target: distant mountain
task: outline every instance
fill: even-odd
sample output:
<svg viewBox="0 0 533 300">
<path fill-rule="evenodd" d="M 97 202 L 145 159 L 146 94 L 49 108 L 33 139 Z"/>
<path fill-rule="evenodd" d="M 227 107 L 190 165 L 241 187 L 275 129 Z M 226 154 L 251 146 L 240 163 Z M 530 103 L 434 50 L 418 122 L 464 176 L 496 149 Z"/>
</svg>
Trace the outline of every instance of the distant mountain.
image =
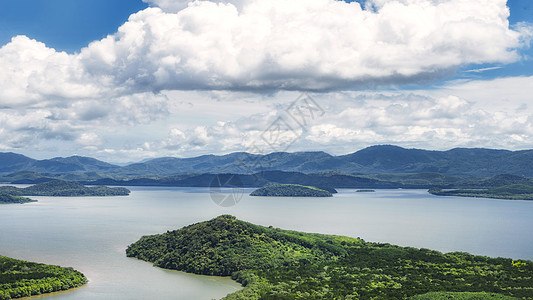
<svg viewBox="0 0 533 300">
<path fill-rule="evenodd" d="M 64 158 L 60 157 L 43 160 L 35 160 L 19 154 L 11 153 L 0 153 L 0 173 L 4 174 L 28 171 L 48 173 L 70 173 L 93 172 L 107 172 L 121 167 L 87 157 L 75 156 Z"/>
<path fill-rule="evenodd" d="M 490 177 L 500 174 L 510 174 L 520 176 L 533 177 L 533 150 L 515 151 L 474 148 L 458 148 L 446 151 L 433 151 L 418 149 L 406 149 L 401 147 L 388 145 L 380 145 L 370 147 L 347 155 L 333 156 L 324 152 L 299 152 L 291 153 L 281 152 L 264 155 L 257 155 L 240 152 L 221 156 L 209 155 L 183 159 L 177 158 L 160 158 L 114 170 L 117 174 L 128 175 L 138 175 L 154 174 L 165 175 L 183 173 L 210 173 L 217 174 L 224 173 L 247 174 L 265 171 L 278 171 L 309 173 L 336 171 L 353 174 L 392 174 L 437 173 L 458 176 Z"/>
<path fill-rule="evenodd" d="M 16 171 L 24 170 L 28 168 L 32 163 L 36 161 L 36 160 L 30 158 L 23 155 L 13 153 L 9 152 L 10 153 L 0 153 L 0 173 L 10 173 Z"/>
<path fill-rule="evenodd" d="M 164 176 L 176 174 L 249 174 L 268 171 L 298 172 L 307 174 L 336 171 L 346 174 L 366 175 L 371 174 L 400 174 L 437 173 L 449 176 L 472 177 L 490 177 L 501 174 L 529 177 L 533 177 L 533 150 L 513 151 L 476 148 L 458 148 L 446 151 L 433 151 L 418 149 L 410 149 L 389 145 L 380 145 L 366 148 L 347 155 L 335 156 L 322 152 L 278 152 L 265 155 L 261 155 L 238 152 L 225 155 L 206 155 L 188 158 L 163 157 L 121 167 L 86 157 L 74 156 L 66 158 L 55 158 L 47 160 L 35 160 L 15 153 L 0 153 L 0 174 L 5 174 L 26 171 L 57 174 L 96 172 L 100 174 L 108 174 L 113 177 Z"/>
<path fill-rule="evenodd" d="M 298 152 L 292 153 L 280 152 L 263 155 L 259 155 L 242 152 L 237 152 L 221 156 L 207 155 L 190 158 L 176 158 L 168 157 L 155 159 L 142 163 L 137 163 L 115 170 L 117 174 L 128 175 L 141 175 L 152 174 L 165 175 L 181 173 L 227 173 L 246 174 L 271 170 L 280 170 L 302 172 L 306 173 L 327 170 L 333 170 L 347 163 L 325 152 Z M 359 167 L 355 164 L 351 164 L 353 169 Z"/>
</svg>

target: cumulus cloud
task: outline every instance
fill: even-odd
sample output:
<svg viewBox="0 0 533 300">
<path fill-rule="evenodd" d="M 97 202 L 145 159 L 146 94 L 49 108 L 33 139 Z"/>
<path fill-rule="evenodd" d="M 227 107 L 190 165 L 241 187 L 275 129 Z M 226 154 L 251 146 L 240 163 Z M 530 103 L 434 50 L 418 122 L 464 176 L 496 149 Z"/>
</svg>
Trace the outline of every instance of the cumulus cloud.
<svg viewBox="0 0 533 300">
<path fill-rule="evenodd" d="M 306 151 L 311 149 L 322 150 L 335 154 L 347 154 L 371 145 L 380 144 L 394 144 L 402 146 L 445 150 L 455 147 L 485 147 L 515 149 L 531 148 L 530 140 L 533 135 L 533 123 L 532 112 L 519 98 L 511 97 L 506 106 L 495 109 L 484 109 L 479 107 L 477 102 L 453 95 L 439 96 L 426 95 L 422 92 L 405 91 L 407 92 L 353 92 L 318 94 L 313 97 L 326 110 L 325 114 L 312 120 L 303 128 L 287 115 L 285 110 L 291 103 L 286 103 L 279 108 L 268 113 L 259 113 L 231 121 L 219 122 L 211 126 L 174 127 L 169 130 L 166 139 L 152 142 L 144 150 L 149 150 L 155 153 L 168 153 L 175 156 L 191 156 L 191 154 L 224 153 L 243 151 L 258 153 L 269 153 L 275 151 Z M 294 139 L 290 145 L 278 144 L 273 147 L 265 139 L 265 132 L 267 136 L 281 116 L 296 133 L 288 136 Z M 293 93 L 288 93 L 295 99 L 298 95 Z M 284 133 L 274 132 L 274 136 Z"/>
<path fill-rule="evenodd" d="M 188 7 L 189 3 L 191 3 L 194 1 L 186 0 L 143 0 L 143 2 L 147 3 L 153 6 L 159 7 L 166 12 L 176 13 L 183 9 Z M 227 0 L 223 1 L 211 1 L 217 3 L 230 3 L 234 5 L 240 9 L 248 0 Z"/>
<path fill-rule="evenodd" d="M 98 96 L 99 88 L 94 85 L 86 73 L 77 56 L 68 54 L 64 52 L 57 52 L 41 43 L 23 36 L 17 36 L 12 38 L 11 42 L 0 48 L 0 64 L 2 68 L 0 75 L 0 106 L 19 106 L 32 104 L 51 99 L 82 98 L 89 96 Z"/>
<path fill-rule="evenodd" d="M 4 68 L 0 76 L 0 105 L 7 106 L 66 99 L 118 97 L 135 93 L 156 92 L 163 90 L 315 90 L 352 89 L 391 84 L 417 83 L 439 78 L 466 64 L 507 63 L 519 60 L 518 49 L 530 43 L 532 25 L 523 23 L 513 29 L 508 22 L 509 11 L 504 0 L 388 0 L 375 0 L 368 2 L 372 9 L 364 9 L 356 2 L 349 3 L 332 0 L 256 0 L 221 2 L 201 1 L 190 2 L 184 7 L 185 1 L 150 0 L 156 7 L 151 7 L 130 16 L 129 20 L 119 28 L 117 33 L 92 43 L 78 53 L 70 55 L 47 47 L 41 43 L 20 35 L 0 49 L 0 63 Z"/>
<path fill-rule="evenodd" d="M 168 13 L 156 8 L 147 9 L 132 16 L 116 35 L 92 44 L 81 53 L 89 64 L 98 66 L 93 72 L 106 74 L 117 71 L 114 77 L 119 83 L 162 89 L 307 89 L 314 90 L 421 81 L 437 77 L 463 64 L 515 61 L 519 58 L 515 50 L 520 44 L 520 33 L 509 28 L 507 20 L 509 13 L 505 0 L 489 0 L 467 1 L 459 0 L 437 1 L 424 0 L 408 1 L 375 1 L 376 11 L 363 10 L 358 3 L 348 3 L 330 0 L 295 0 L 290 2 L 279 0 L 246 0 L 240 11 L 232 3 L 216 3 L 205 1 L 196 1 L 177 13 Z M 101 49 L 106 49 L 106 55 L 100 55 Z"/>
</svg>

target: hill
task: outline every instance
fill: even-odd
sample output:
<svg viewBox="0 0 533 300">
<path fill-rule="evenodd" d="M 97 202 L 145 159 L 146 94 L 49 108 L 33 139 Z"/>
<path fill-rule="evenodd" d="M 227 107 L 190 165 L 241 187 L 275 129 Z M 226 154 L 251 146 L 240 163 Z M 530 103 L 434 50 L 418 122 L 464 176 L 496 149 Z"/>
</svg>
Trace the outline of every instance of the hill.
<svg viewBox="0 0 533 300">
<path fill-rule="evenodd" d="M 35 160 L 30 158 L 23 155 L 13 153 L 9 152 L 10 153 L 0 153 L 0 173 L 10 173 L 15 171 L 28 169 Z"/>
<path fill-rule="evenodd" d="M 0 194 L 0 204 L 20 204 L 32 202 L 38 202 L 35 200 L 33 200 L 25 197 L 9 195 L 10 194 Z"/>
<path fill-rule="evenodd" d="M 0 174 L 5 174 L 26 171 L 56 173 L 68 173 L 91 172 L 107 172 L 120 167 L 107 163 L 88 157 L 75 156 L 64 158 L 59 157 L 45 160 L 35 160 L 19 154 L 11 153 L 0 153 Z"/>
<path fill-rule="evenodd" d="M 488 189 L 466 189 L 444 190 L 436 188 L 430 189 L 429 192 L 434 195 L 443 196 L 475 197 L 484 198 L 490 198 L 510 200 L 533 200 L 533 184 L 512 184 L 503 186 L 495 187 Z"/>
<path fill-rule="evenodd" d="M 249 196 L 256 196 L 279 197 L 332 197 L 332 193 L 328 191 L 311 186 L 306 186 L 294 184 L 271 184 L 253 191 Z"/>
<path fill-rule="evenodd" d="M 437 251 L 366 242 L 360 239 L 338 236 L 306 233 L 259 226 L 225 215 L 217 218 L 158 235 L 145 236 L 128 247 L 126 251 L 127 256 L 153 262 L 155 266 L 194 273 L 225 276 L 231 274 L 234 279 L 243 284 L 244 288 L 223 298 L 228 300 L 237 299 L 402 299 L 431 292 L 490 292 L 525 299 L 533 299 L 532 290 L 533 262 L 527 261 L 476 256 L 460 252 L 443 254 Z"/>
<path fill-rule="evenodd" d="M 19 188 L 11 186 L 4 186 L 0 187 L 0 194 L 6 194 L 16 196 L 118 196 L 129 195 L 130 191 L 124 188 L 117 187 L 115 188 L 110 188 L 105 186 L 87 187 L 79 183 L 57 180 L 37 184 L 26 188 Z"/>
<path fill-rule="evenodd" d="M 0 256 L 0 300 L 5 300 L 44 294 L 71 289 L 87 283 L 87 278 L 81 273 L 73 269 L 18 260 Z"/>
</svg>

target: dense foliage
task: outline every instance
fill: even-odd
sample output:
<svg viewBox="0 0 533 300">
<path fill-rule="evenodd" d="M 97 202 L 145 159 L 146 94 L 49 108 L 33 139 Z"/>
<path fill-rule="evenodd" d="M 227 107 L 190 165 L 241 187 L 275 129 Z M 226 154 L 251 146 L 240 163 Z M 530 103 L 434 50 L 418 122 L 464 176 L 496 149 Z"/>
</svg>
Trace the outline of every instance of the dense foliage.
<svg viewBox="0 0 533 300">
<path fill-rule="evenodd" d="M 111 188 L 104 186 L 88 187 L 76 182 L 57 180 L 41 183 L 25 188 L 20 188 L 9 186 L 0 187 L 0 193 L 16 196 L 112 196 L 129 195 L 130 191 L 124 188 L 119 187 Z"/>
<path fill-rule="evenodd" d="M 155 236 L 146 236 L 128 247 L 126 255 L 153 262 L 157 266 L 201 274 L 220 275 L 230 275 L 246 288 L 225 297 L 230 299 L 403 299 L 417 295 L 440 291 L 461 292 L 487 292 L 533 300 L 533 262 L 471 255 L 467 253 L 453 253 L 443 254 L 436 251 L 365 242 L 359 239 L 337 236 L 303 233 L 259 226 L 238 220 L 230 216 L 221 216 L 210 221 L 195 224 L 182 229 Z"/>
<path fill-rule="evenodd" d="M 0 204 L 11 204 L 15 203 L 19 204 L 31 202 L 36 202 L 36 200 L 33 200 L 25 197 L 9 195 L 10 194 L 1 194 L 0 192 Z"/>
<path fill-rule="evenodd" d="M 432 194 L 442 196 L 450 196 L 471 197 L 494 198 L 498 199 L 519 200 L 533 200 L 533 185 L 519 184 L 514 184 L 488 189 L 478 189 L 474 190 L 470 189 L 466 189 L 444 190 L 436 188 L 431 189 L 428 191 Z"/>
<path fill-rule="evenodd" d="M 25 297 L 64 290 L 80 286 L 87 282 L 87 278 L 81 273 L 73 269 L 18 260 L 0 256 L 0 300 L 5 300 L 15 298 Z"/>
<path fill-rule="evenodd" d="M 285 197 L 332 197 L 332 193 L 328 191 L 311 186 L 306 186 L 295 184 L 271 184 L 253 191 L 250 195 L 253 196 L 262 196 Z"/>
<path fill-rule="evenodd" d="M 432 292 L 426 294 L 414 296 L 409 299 L 414 300 L 512 300 L 518 298 L 497 294 L 493 293 L 479 292 Z"/>
<path fill-rule="evenodd" d="M 185 271 L 198 274 L 227 276 L 238 270 L 270 268 L 281 266 L 293 261 L 314 261 L 335 259 L 346 254 L 346 250 L 339 243 L 361 243 L 360 240 L 342 237 L 313 234 L 308 234 L 271 228 L 267 228 L 238 220 L 231 216 L 221 216 L 210 221 L 196 224 L 177 230 L 158 235 L 142 237 L 139 241 L 129 246 L 126 251 L 127 256 L 149 261 L 160 267 Z"/>
</svg>

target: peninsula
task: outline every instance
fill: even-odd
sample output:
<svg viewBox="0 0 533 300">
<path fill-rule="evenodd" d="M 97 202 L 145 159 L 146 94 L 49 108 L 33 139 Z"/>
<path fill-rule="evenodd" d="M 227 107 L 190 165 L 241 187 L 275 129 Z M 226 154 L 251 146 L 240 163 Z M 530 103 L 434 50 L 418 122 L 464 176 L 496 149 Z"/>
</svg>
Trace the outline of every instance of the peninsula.
<svg viewBox="0 0 533 300">
<path fill-rule="evenodd" d="M 0 256 L 0 300 L 5 300 L 44 294 L 71 289 L 87 283 L 87 278 L 81 273 L 71 268 L 43 264 L 18 260 L 2 256 Z"/>
<path fill-rule="evenodd" d="M 10 194 L 0 194 L 0 204 L 20 204 L 32 202 L 38 202 L 35 200 L 33 200 L 25 197 L 9 195 Z"/>
<path fill-rule="evenodd" d="M 498 299 L 531 299 L 533 261 L 477 256 L 462 252 L 442 253 L 430 250 L 396 246 L 388 244 L 366 242 L 361 239 L 341 236 L 306 233 L 260 226 L 239 220 L 232 216 L 223 215 L 209 221 L 197 223 L 180 229 L 157 235 L 145 236 L 128 247 L 126 251 L 127 256 L 151 262 L 157 267 L 207 275 L 230 276 L 243 285 L 243 289 L 226 296 L 225 300 L 246 299 L 404 299 L 433 292 L 437 293 L 413 299 L 449 299 L 449 295 L 460 296 L 452 299 L 483 299 L 488 296 Z"/>
</svg>

